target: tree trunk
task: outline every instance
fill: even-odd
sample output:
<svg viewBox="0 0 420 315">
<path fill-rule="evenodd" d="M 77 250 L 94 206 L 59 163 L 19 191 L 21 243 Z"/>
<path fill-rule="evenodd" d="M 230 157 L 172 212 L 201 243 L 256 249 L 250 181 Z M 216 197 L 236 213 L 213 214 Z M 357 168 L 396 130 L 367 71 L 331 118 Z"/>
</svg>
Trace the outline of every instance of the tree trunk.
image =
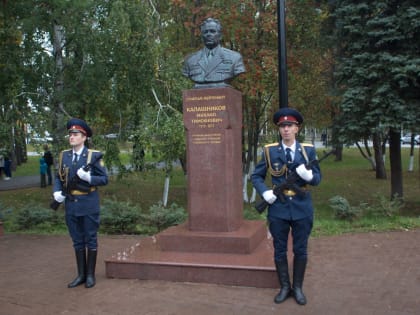
<svg viewBox="0 0 420 315">
<path fill-rule="evenodd" d="M 376 167 L 376 179 L 387 179 L 387 177 L 385 167 L 382 150 L 382 144 L 381 137 L 379 133 L 374 133 L 373 136 L 373 141 L 374 155 Z"/>
<path fill-rule="evenodd" d="M 401 149 L 401 145 L 400 140 L 401 132 L 393 129 L 389 130 L 389 136 L 390 150 L 389 148 L 390 155 L 391 177 L 391 199 L 394 199 L 394 197 L 403 198 L 403 183 L 402 172 Z"/>
<path fill-rule="evenodd" d="M 247 189 L 248 191 L 248 174 L 244 173 L 243 176 L 243 201 L 247 203 L 249 202 L 248 194 Z"/>
<path fill-rule="evenodd" d="M 366 151 L 366 154 L 361 147 L 358 142 L 355 143 L 360 152 L 362 156 L 370 162 L 371 166 L 373 171 L 375 171 L 376 167 L 375 161 L 372 157 L 372 155 L 369 149 L 367 141 L 365 139 L 364 143 Z"/>
<path fill-rule="evenodd" d="M 169 173 L 167 173 L 165 179 L 164 185 L 163 198 L 162 202 L 164 207 L 168 206 L 167 205 L 169 191 L 170 181 L 170 177 Z"/>
<path fill-rule="evenodd" d="M 53 52 L 55 63 L 55 70 L 54 87 L 52 103 L 53 107 L 53 111 L 54 115 L 52 121 L 52 127 L 55 132 L 53 132 L 53 146 L 56 148 L 61 148 L 60 143 L 63 143 L 64 139 L 61 139 L 60 135 L 65 135 L 65 114 L 69 119 L 71 115 L 68 115 L 64 109 L 64 104 L 62 99 L 64 92 L 64 68 L 63 53 L 62 48 L 64 45 L 65 38 L 64 33 L 64 28 L 60 25 L 54 19 L 53 30 Z"/>
<path fill-rule="evenodd" d="M 335 151 L 335 160 L 333 161 L 339 162 L 337 161 L 342 161 L 343 150 L 343 146 L 342 144 L 338 144 L 337 146 L 336 144 Z"/>
<path fill-rule="evenodd" d="M 415 142 L 414 144 L 415 137 L 414 139 L 415 135 L 416 134 L 412 133 L 410 149 L 410 153 L 409 162 L 408 171 L 411 172 L 413 171 L 414 165 L 414 150 Z"/>
</svg>

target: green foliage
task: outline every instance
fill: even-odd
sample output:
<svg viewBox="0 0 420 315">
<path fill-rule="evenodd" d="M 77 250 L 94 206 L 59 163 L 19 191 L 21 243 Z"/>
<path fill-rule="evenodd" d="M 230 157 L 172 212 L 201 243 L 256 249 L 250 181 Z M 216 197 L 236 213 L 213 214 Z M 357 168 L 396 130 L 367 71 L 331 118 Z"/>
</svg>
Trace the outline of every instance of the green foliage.
<svg viewBox="0 0 420 315">
<path fill-rule="evenodd" d="M 136 233 L 137 225 L 140 221 L 141 217 L 141 207 L 134 205 L 128 201 L 118 201 L 115 199 L 104 199 L 101 208 L 101 220 L 100 231 L 111 234 L 129 234 Z"/>
<path fill-rule="evenodd" d="M 335 217 L 338 219 L 343 220 L 353 221 L 355 219 L 359 216 L 361 212 L 360 207 L 355 207 L 350 205 L 348 201 L 344 197 L 340 196 L 335 196 L 329 199 L 330 205 L 331 208 L 334 209 L 335 213 Z M 363 204 L 360 205 L 363 206 Z"/>
<path fill-rule="evenodd" d="M 119 166 L 121 163 L 119 157 L 119 148 L 116 140 L 113 139 L 111 140 L 106 141 L 105 150 L 104 160 L 105 164 L 108 169 L 108 170 L 112 170 L 113 165 L 115 165 Z"/>
<path fill-rule="evenodd" d="M 254 204 L 244 204 L 244 218 L 247 220 L 265 220 L 267 212 L 266 211 L 262 213 L 258 213 L 255 208 Z"/>
<path fill-rule="evenodd" d="M 340 114 L 336 123 L 341 135 L 341 140 L 353 142 L 377 132 L 385 132 L 390 128 L 399 130 L 402 123 L 407 126 L 417 126 L 420 118 L 418 109 L 419 101 L 418 85 L 420 74 L 419 41 L 415 38 L 420 35 L 420 9 L 414 6 L 412 0 L 396 1 L 362 1 L 356 2 L 349 0 L 337 1 L 331 15 L 335 22 L 335 35 L 337 46 L 337 56 L 336 77 L 341 91 L 342 99 L 340 106 Z"/>
<path fill-rule="evenodd" d="M 9 218 L 11 215 L 13 211 L 13 209 L 5 206 L 1 201 L 0 203 L 0 221 L 4 221 L 9 220 Z"/>
<path fill-rule="evenodd" d="M 361 202 L 358 206 L 351 206 L 347 199 L 341 196 L 335 196 L 329 199 L 330 206 L 335 212 L 335 218 L 342 220 L 353 221 L 362 217 L 375 218 L 382 218 L 386 217 L 390 218 L 394 217 L 399 213 L 402 208 L 404 204 L 401 198 L 395 196 L 391 200 L 383 195 L 377 193 L 374 200 L 370 203 L 365 202 Z"/>
<path fill-rule="evenodd" d="M 139 128 L 134 133 L 133 157 L 134 167 L 143 169 L 146 165 L 144 165 L 144 158 L 142 150 L 143 148 L 145 155 L 148 151 L 152 154 L 154 161 L 161 161 L 165 162 L 165 171 L 168 176 L 172 172 L 173 162 L 179 159 L 184 159 L 185 155 L 185 135 L 182 114 L 170 106 L 163 106 L 159 110 L 151 109 L 147 110 Z"/>
<path fill-rule="evenodd" d="M 62 218 L 58 213 L 53 211 L 38 204 L 30 202 L 23 207 L 17 211 L 17 214 L 15 218 L 15 222 L 17 229 L 23 231 L 31 229 L 38 228 L 41 226 L 46 229 L 48 229 L 54 226 L 59 225 Z"/>
<path fill-rule="evenodd" d="M 404 205 L 403 200 L 396 195 L 391 199 L 384 196 L 385 195 L 377 194 L 375 196 L 376 201 L 371 205 L 367 208 L 366 214 L 375 217 L 393 217 L 397 216 Z"/>
<path fill-rule="evenodd" d="M 185 221 L 187 217 L 187 214 L 184 208 L 180 207 L 176 203 L 172 203 L 169 207 L 164 207 L 161 201 L 158 203 L 151 206 L 148 214 L 143 216 L 143 224 L 155 228 L 157 232 L 162 231 L 162 230 L 171 226 L 179 224 Z"/>
</svg>

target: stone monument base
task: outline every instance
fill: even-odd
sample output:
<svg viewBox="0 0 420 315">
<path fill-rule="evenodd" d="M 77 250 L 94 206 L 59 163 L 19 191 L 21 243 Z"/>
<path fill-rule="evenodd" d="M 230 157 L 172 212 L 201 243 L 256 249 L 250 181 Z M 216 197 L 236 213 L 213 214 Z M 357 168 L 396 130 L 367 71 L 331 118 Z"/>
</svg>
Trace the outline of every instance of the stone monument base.
<svg viewBox="0 0 420 315">
<path fill-rule="evenodd" d="M 259 244 L 268 235 L 265 221 L 244 221 L 239 229 L 231 232 L 218 232 L 192 231 L 188 229 L 188 222 L 178 226 L 171 227 L 162 232 L 157 235 L 160 249 L 164 251 L 168 251 L 214 253 L 251 254 Z"/>
<path fill-rule="evenodd" d="M 273 260 L 273 251 L 272 240 L 267 238 L 267 230 L 265 226 L 265 221 L 245 221 L 238 231 L 219 233 L 193 232 L 186 229 L 185 225 L 171 228 L 153 237 L 141 238 L 137 244 L 120 252 L 105 260 L 106 268 L 106 276 L 112 278 L 127 278 L 132 279 L 211 283 L 217 284 L 269 288 L 278 288 L 279 286 Z"/>
</svg>

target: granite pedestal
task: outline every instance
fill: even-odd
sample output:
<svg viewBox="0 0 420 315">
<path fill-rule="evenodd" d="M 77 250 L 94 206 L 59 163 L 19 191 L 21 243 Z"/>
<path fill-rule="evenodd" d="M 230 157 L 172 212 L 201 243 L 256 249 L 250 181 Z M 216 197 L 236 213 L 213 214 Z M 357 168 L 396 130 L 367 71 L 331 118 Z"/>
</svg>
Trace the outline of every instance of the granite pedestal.
<svg viewBox="0 0 420 315">
<path fill-rule="evenodd" d="M 106 260 L 106 273 L 108 277 L 147 279 L 190 282 L 201 282 L 233 285 L 275 288 L 279 286 L 274 266 L 272 240 L 268 238 L 266 224 L 263 220 L 253 221 L 243 220 L 242 179 L 242 96 L 240 92 L 229 87 L 222 88 L 198 89 L 183 91 L 183 114 L 187 141 L 188 221 L 181 225 L 170 228 L 152 237 L 139 239 L 139 242 Z"/>
</svg>

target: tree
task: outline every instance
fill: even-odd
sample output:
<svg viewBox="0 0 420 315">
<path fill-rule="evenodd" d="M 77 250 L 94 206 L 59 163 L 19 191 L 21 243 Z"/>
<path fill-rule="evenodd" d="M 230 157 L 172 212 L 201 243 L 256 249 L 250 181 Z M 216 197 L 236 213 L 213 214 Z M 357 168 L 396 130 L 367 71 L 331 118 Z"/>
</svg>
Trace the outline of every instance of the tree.
<svg viewBox="0 0 420 315">
<path fill-rule="evenodd" d="M 336 73 L 342 94 L 339 116 L 336 123 L 340 133 L 340 138 L 344 142 L 356 141 L 361 138 L 384 136 L 389 132 L 391 172 L 391 195 L 403 197 L 401 164 L 400 131 L 403 124 L 413 126 L 419 122 L 419 114 L 417 109 L 420 101 L 419 85 L 420 71 L 419 44 L 417 39 L 420 34 L 420 9 L 416 5 L 416 1 L 382 1 L 374 0 L 357 2 L 345 0 L 335 2 L 334 14 L 336 29 L 336 40 L 339 45 Z M 376 142 L 375 152 L 381 156 L 374 159 L 377 163 L 382 160 L 381 150 Z"/>
<path fill-rule="evenodd" d="M 26 161 L 25 127 L 25 123 L 29 116 L 31 111 L 25 99 L 36 92 L 30 89 L 27 78 L 30 74 L 25 67 L 25 52 L 21 49 L 24 37 L 23 21 L 28 13 L 28 5 L 19 1 L 13 2 L 2 1 L 0 5 L 1 6 L 0 19 L 0 67 L 2 75 L 0 78 L 0 148 L 6 151 L 12 161 L 12 166 L 15 167 Z"/>
</svg>

